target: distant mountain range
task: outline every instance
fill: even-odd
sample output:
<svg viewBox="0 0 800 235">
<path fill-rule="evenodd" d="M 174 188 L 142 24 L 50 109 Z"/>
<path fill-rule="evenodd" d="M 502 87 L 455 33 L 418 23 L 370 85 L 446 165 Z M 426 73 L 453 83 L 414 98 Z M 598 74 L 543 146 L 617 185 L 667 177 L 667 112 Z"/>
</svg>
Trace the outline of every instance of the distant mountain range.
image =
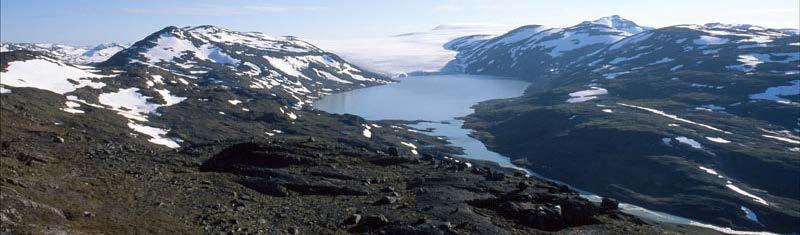
<svg viewBox="0 0 800 235">
<path fill-rule="evenodd" d="M 751 25 L 733 25 L 716 23 L 701 25 L 679 25 L 660 28 L 643 27 L 618 16 L 610 16 L 565 28 L 549 28 L 538 25 L 523 26 L 497 37 L 467 36 L 448 42 L 445 46 L 460 53 L 442 71 L 511 77 L 534 82 L 525 95 L 518 98 L 485 102 L 476 107 L 476 113 L 468 117 L 466 125 L 481 130 L 476 135 L 493 149 L 538 172 L 599 194 L 614 197 L 643 206 L 734 228 L 766 230 L 788 233 L 800 231 L 800 182 L 797 177 L 800 173 L 800 75 L 800 37 L 796 30 L 773 29 Z"/>
<path fill-rule="evenodd" d="M 53 57 L 66 62 L 76 64 L 85 64 L 102 62 L 106 60 L 116 53 L 126 48 L 128 45 L 113 43 L 106 43 L 93 46 L 73 46 L 62 44 L 32 43 L 0 43 L 0 51 L 26 50 L 46 53 Z"/>
</svg>

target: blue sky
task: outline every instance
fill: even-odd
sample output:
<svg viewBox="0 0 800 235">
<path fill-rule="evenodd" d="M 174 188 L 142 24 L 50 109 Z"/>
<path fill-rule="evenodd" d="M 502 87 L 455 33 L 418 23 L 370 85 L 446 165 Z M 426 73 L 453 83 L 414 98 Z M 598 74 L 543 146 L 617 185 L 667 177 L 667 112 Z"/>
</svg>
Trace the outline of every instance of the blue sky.
<svg viewBox="0 0 800 235">
<path fill-rule="evenodd" d="M 363 0 L 315 1 L 257 1 L 117 0 L 110 1 L 92 0 L 1 0 L 0 5 L 0 40 L 12 42 L 54 42 L 85 45 L 107 42 L 132 42 L 168 25 L 180 26 L 210 24 L 241 31 L 258 31 L 273 35 L 292 35 L 313 39 L 338 39 L 387 35 L 428 30 L 440 24 L 467 23 L 496 24 L 518 26 L 530 24 L 541 24 L 551 26 L 570 26 L 586 20 L 617 14 L 643 25 L 658 27 L 688 23 L 722 22 L 727 23 L 748 23 L 770 27 L 800 28 L 800 0 L 669 0 L 616 0 L 594 1 L 564 0 L 559 1 L 463 0 L 395 0 L 372 1 Z"/>
</svg>

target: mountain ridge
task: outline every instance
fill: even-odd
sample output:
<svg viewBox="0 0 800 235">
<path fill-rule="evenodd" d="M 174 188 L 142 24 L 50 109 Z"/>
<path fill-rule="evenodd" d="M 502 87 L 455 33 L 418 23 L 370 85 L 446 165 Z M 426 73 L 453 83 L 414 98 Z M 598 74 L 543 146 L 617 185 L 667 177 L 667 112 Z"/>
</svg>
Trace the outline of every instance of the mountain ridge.
<svg viewBox="0 0 800 235">
<path fill-rule="evenodd" d="M 573 41 L 559 30 L 535 32 L 518 40 L 512 32 L 470 45 L 460 45 L 459 56 L 445 68 L 470 74 L 494 75 L 527 80 L 534 83 L 522 97 L 484 102 L 476 106 L 476 112 L 467 118 L 465 125 L 477 131 L 474 135 L 492 150 L 514 159 L 515 163 L 532 167 L 534 171 L 601 195 L 613 196 L 634 204 L 735 229 L 762 230 L 784 233 L 796 232 L 800 228 L 793 226 L 800 218 L 796 175 L 800 174 L 795 157 L 800 150 L 800 123 L 796 122 L 799 100 L 800 36 L 781 30 L 755 26 L 711 23 L 669 26 L 645 31 L 594 44 Z M 548 40 L 587 46 L 555 54 L 559 47 L 549 47 Z M 601 162 L 604 167 L 576 166 L 574 161 Z M 571 27 L 570 31 L 592 30 L 593 23 Z M 507 39 L 511 44 L 492 44 Z M 663 170 L 658 172 L 642 170 L 655 168 Z"/>
</svg>

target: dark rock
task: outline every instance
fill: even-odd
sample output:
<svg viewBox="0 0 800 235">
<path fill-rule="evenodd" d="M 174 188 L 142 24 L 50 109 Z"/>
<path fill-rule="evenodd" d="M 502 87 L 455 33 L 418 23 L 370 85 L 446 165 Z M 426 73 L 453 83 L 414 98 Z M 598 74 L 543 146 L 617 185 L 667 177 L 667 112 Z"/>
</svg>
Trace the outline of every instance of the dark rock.
<svg viewBox="0 0 800 235">
<path fill-rule="evenodd" d="M 346 225 L 355 225 L 361 222 L 362 216 L 359 214 L 354 214 L 345 219 L 343 223 Z"/>
<path fill-rule="evenodd" d="M 287 188 L 283 185 L 278 182 L 264 179 L 260 178 L 249 178 L 240 181 L 239 183 L 246 187 L 250 188 L 264 194 L 271 195 L 269 196 L 284 197 L 289 196 L 289 192 Z"/>
<path fill-rule="evenodd" d="M 487 177 L 488 180 L 497 181 L 501 181 L 505 179 L 506 177 L 505 173 L 500 172 L 492 173 L 490 171 L 490 173 Z"/>
<path fill-rule="evenodd" d="M 383 197 L 377 201 L 376 202 L 375 204 L 379 205 L 392 204 L 396 203 L 398 200 L 398 198 L 393 196 L 385 196 Z"/>
<path fill-rule="evenodd" d="M 393 146 L 387 149 L 387 154 L 389 154 L 391 156 L 398 156 L 400 155 L 399 152 L 398 148 L 397 148 Z"/>
<path fill-rule="evenodd" d="M 365 195 L 369 194 L 369 188 L 352 181 L 326 180 L 325 181 L 307 182 L 290 182 L 285 185 L 288 189 L 299 193 L 303 195 Z"/>
<path fill-rule="evenodd" d="M 372 227 L 379 227 L 387 225 L 389 222 L 387 218 L 382 214 L 378 214 L 376 215 L 371 215 L 366 217 L 363 222 L 364 225 Z"/>
<path fill-rule="evenodd" d="M 287 229 L 287 233 L 290 234 L 295 235 L 300 234 L 300 230 L 298 228 L 294 227 L 291 227 Z"/>
<path fill-rule="evenodd" d="M 603 197 L 601 203 L 601 208 L 602 208 L 606 210 L 617 210 L 619 206 L 619 202 L 616 200 L 611 198 L 607 198 Z"/>
</svg>

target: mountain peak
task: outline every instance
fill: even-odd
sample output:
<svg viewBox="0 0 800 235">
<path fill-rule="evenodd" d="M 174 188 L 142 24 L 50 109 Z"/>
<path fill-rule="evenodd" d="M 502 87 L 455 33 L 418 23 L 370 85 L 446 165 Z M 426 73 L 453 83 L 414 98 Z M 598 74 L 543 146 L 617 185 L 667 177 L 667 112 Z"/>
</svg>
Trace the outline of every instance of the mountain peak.
<svg viewBox="0 0 800 235">
<path fill-rule="evenodd" d="M 618 15 L 612 15 L 610 16 L 602 17 L 593 21 L 585 21 L 581 24 L 587 24 L 602 25 L 614 29 L 627 32 L 633 34 L 635 34 L 647 30 L 652 29 L 648 27 L 644 27 L 640 26 L 633 22 Z"/>
</svg>

